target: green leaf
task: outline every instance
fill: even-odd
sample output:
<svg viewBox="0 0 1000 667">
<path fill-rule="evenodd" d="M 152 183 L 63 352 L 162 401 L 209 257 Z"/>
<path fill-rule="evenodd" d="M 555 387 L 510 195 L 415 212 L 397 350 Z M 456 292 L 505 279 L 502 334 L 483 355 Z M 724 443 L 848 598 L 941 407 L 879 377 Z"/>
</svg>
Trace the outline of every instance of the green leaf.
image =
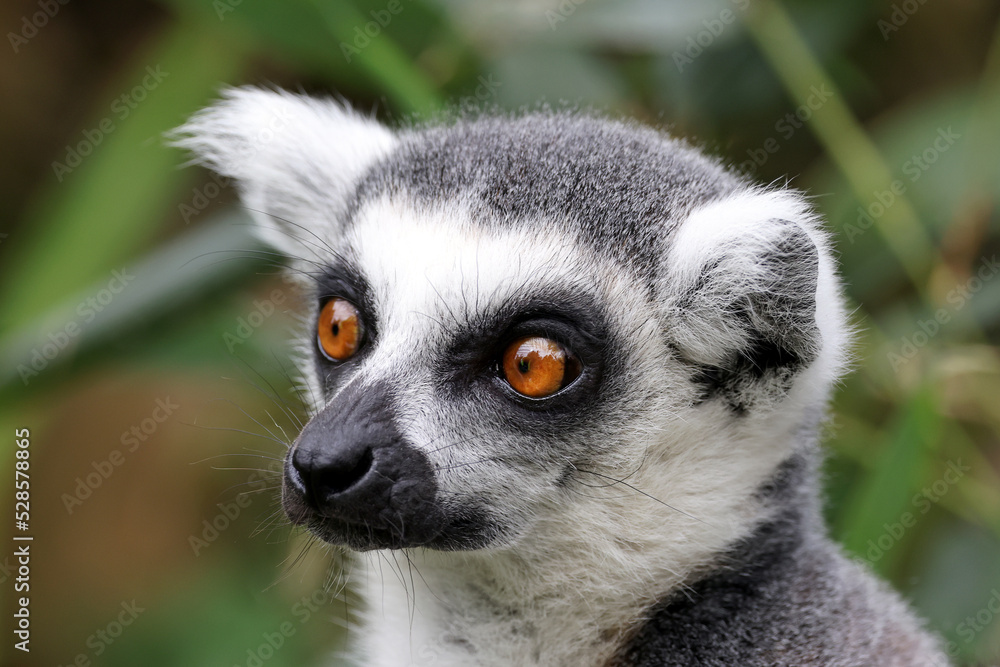
<svg viewBox="0 0 1000 667">
<path fill-rule="evenodd" d="M 113 268 L 119 268 L 154 236 L 166 212 L 171 210 L 180 187 L 194 177 L 194 171 L 177 169 L 182 155 L 164 146 L 163 133 L 176 126 L 214 94 L 220 83 L 231 79 L 241 67 L 247 50 L 237 43 L 220 40 L 220 34 L 182 21 L 170 25 L 148 49 L 135 58 L 123 76 L 114 83 L 104 106 L 97 108 L 81 133 L 71 141 L 71 148 L 81 154 L 79 166 L 67 150 L 54 157 L 69 170 L 58 183 L 56 176 L 38 198 L 20 229 L 31 236 L 20 239 L 13 236 L 5 241 L 18 246 L 8 250 L 9 262 L 0 269 L 0 332 L 21 325 L 73 294 L 79 287 L 106 278 Z"/>
<path fill-rule="evenodd" d="M 76 358 L 126 335 L 147 322 L 172 316 L 183 318 L 187 307 L 208 292 L 237 276 L 249 274 L 248 265 L 256 267 L 275 254 L 260 250 L 260 245 L 250 233 L 249 220 L 244 214 L 231 212 L 215 221 L 201 226 L 140 260 L 122 268 L 109 286 L 109 275 L 88 286 L 0 341 L 0 395 L 13 394 L 23 395 L 25 389 L 32 389 Z"/>
<path fill-rule="evenodd" d="M 932 476 L 933 451 L 939 440 L 942 423 L 932 392 L 925 388 L 910 398 L 894 426 L 887 430 L 887 434 L 881 443 L 875 443 L 881 450 L 874 468 L 846 501 L 837 523 L 837 534 L 847 550 L 867 560 L 876 570 L 888 575 L 905 551 L 900 545 L 923 515 L 925 502 L 917 499 L 917 495 Z"/>
</svg>

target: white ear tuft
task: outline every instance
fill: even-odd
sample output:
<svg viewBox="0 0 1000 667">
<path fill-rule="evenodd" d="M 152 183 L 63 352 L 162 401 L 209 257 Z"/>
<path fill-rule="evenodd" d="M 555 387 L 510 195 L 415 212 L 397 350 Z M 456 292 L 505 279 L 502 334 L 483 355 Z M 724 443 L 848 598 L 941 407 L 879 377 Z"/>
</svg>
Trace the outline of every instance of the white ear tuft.
<svg viewBox="0 0 1000 667">
<path fill-rule="evenodd" d="M 220 100 L 195 114 L 172 134 L 172 143 L 193 153 L 196 161 L 237 182 L 244 204 L 259 224 L 266 241 L 284 251 L 299 255 L 309 233 L 296 227 L 300 224 L 313 223 L 317 216 L 329 226 L 336 227 L 358 179 L 375 161 L 392 150 L 397 139 L 388 129 L 334 101 L 252 87 L 224 89 Z"/>
<path fill-rule="evenodd" d="M 763 377 L 770 370 L 784 377 L 809 366 L 818 368 L 827 381 L 833 380 L 841 368 L 849 330 L 826 236 L 818 220 L 800 195 L 794 192 L 750 189 L 726 197 L 693 212 L 678 228 L 667 257 L 668 324 L 672 340 L 686 359 L 707 369 L 714 381 L 732 383 L 734 372 L 751 379 Z"/>
</svg>

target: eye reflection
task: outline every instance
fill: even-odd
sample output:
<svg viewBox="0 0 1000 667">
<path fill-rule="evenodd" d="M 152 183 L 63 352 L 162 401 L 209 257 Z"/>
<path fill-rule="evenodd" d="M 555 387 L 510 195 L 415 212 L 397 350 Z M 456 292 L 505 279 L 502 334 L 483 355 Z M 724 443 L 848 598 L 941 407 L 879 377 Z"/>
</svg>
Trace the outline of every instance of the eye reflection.
<svg viewBox="0 0 1000 667">
<path fill-rule="evenodd" d="M 561 344 L 548 338 L 540 337 L 526 337 L 515 341 L 504 352 L 502 366 L 505 379 L 516 392 L 531 398 L 545 398 L 565 387 L 579 375 L 579 363 Z"/>
<path fill-rule="evenodd" d="M 336 361 L 345 361 L 356 353 L 360 344 L 362 334 L 360 316 L 356 307 L 350 302 L 341 298 L 334 298 L 327 302 L 323 307 L 318 320 L 317 331 L 317 337 L 320 348 L 327 357 Z"/>
</svg>

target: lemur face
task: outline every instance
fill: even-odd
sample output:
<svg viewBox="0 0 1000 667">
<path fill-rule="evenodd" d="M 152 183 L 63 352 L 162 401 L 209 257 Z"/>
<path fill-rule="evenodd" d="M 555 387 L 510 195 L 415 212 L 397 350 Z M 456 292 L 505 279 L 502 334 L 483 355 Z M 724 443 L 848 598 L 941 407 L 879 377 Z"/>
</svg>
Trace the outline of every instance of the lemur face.
<svg viewBox="0 0 1000 667">
<path fill-rule="evenodd" d="M 426 546 L 444 549 L 476 548 L 510 541 L 549 504 L 554 505 L 581 468 L 603 468 L 630 444 L 620 442 L 620 422 L 625 412 L 643 413 L 645 386 L 670 384 L 669 372 L 650 374 L 646 368 L 657 331 L 651 319 L 653 304 L 610 263 L 543 224 L 507 227 L 480 223 L 458 202 L 438 207 L 424 207 L 389 197 L 381 197 L 359 208 L 339 248 L 339 259 L 323 267 L 315 292 L 315 373 L 326 404 L 304 429 L 286 461 L 284 502 L 288 515 L 326 539 L 356 548 Z"/>
<path fill-rule="evenodd" d="M 725 531 L 787 453 L 773 435 L 798 423 L 796 413 L 815 407 L 840 364 L 842 317 L 824 239 L 808 209 L 795 195 L 755 190 L 696 152 L 654 131 L 602 120 L 550 113 L 512 119 L 491 117 L 396 134 L 325 101 L 243 88 L 191 120 L 180 141 L 218 171 L 237 180 L 245 203 L 272 243 L 290 255 L 313 305 L 304 318 L 302 370 L 310 387 L 314 414 L 286 455 L 282 501 L 289 517 L 326 541 L 359 549 L 425 547 L 441 550 L 505 549 L 556 524 L 599 515 L 627 533 L 632 513 L 670 508 L 686 531 Z"/>
</svg>

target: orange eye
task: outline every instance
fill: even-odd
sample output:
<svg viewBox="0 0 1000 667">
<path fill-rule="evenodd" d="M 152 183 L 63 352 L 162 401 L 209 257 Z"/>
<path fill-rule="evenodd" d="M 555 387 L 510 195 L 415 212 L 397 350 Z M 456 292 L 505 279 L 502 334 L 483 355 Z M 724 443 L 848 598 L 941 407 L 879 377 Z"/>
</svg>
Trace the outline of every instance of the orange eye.
<svg viewBox="0 0 1000 667">
<path fill-rule="evenodd" d="M 318 320 L 318 339 L 320 347 L 324 354 L 333 360 L 344 361 L 355 354 L 360 344 L 362 331 L 359 313 L 354 305 L 348 301 L 340 298 L 334 298 L 327 302 L 323 307 Z"/>
<path fill-rule="evenodd" d="M 541 337 L 527 337 L 515 341 L 506 350 L 503 356 L 503 371 L 506 379 L 512 388 L 522 395 L 533 398 L 542 398 L 552 395 L 572 382 L 580 374 L 579 362 L 566 351 L 563 346 L 553 340 Z"/>
</svg>

